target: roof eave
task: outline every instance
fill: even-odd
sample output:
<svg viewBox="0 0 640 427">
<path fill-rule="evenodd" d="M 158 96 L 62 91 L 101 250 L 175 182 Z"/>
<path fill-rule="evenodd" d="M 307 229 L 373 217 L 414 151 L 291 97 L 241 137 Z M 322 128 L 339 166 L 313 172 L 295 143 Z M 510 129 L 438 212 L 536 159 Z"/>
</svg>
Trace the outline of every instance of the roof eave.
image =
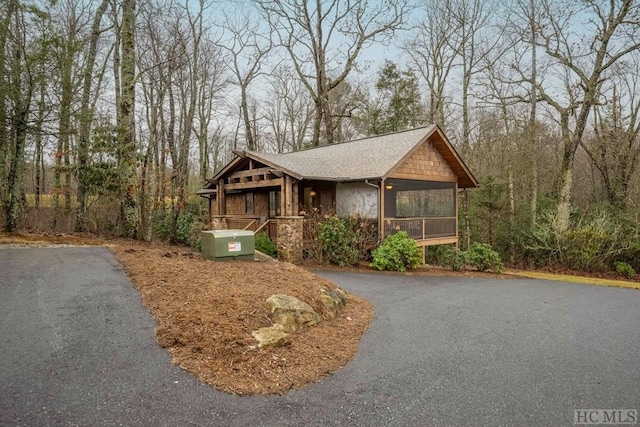
<svg viewBox="0 0 640 427">
<path fill-rule="evenodd" d="M 254 152 L 245 151 L 244 154 L 247 157 L 257 161 L 265 164 L 275 169 L 281 170 L 288 175 L 299 180 L 304 179 L 302 175 L 270 160 L 268 160 L 260 156 L 258 153 Z"/>
</svg>

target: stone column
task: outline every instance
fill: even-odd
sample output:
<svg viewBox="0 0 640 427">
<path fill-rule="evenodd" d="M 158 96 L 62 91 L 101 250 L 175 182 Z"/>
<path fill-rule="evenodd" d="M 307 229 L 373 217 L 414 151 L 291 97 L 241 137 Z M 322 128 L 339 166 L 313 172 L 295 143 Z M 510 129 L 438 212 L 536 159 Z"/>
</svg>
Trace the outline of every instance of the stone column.
<svg viewBox="0 0 640 427">
<path fill-rule="evenodd" d="M 214 230 L 226 230 L 227 228 L 226 216 L 217 215 L 214 215 L 212 216 L 211 229 Z"/>
<path fill-rule="evenodd" d="M 303 254 L 303 223 L 304 217 L 300 216 L 283 216 L 277 218 L 277 245 L 278 259 L 282 261 L 293 263 L 298 263 L 302 260 Z"/>
</svg>

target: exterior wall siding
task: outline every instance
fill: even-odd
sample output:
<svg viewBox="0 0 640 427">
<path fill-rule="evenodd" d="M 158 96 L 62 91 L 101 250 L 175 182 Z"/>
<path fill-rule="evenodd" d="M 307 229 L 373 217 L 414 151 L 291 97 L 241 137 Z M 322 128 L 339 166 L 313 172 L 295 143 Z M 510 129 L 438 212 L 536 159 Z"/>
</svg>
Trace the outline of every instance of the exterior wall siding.
<svg viewBox="0 0 640 427">
<path fill-rule="evenodd" d="M 414 152 L 394 173 L 390 175 L 390 178 L 397 178 L 427 180 L 442 181 L 457 182 L 457 178 L 455 174 L 441 155 L 432 145 L 428 140 Z"/>
<path fill-rule="evenodd" d="M 245 198 L 245 194 L 228 194 L 226 197 L 226 203 L 227 215 L 233 215 L 244 214 L 246 213 Z"/>
<path fill-rule="evenodd" d="M 254 194 L 254 214 L 260 216 L 262 222 L 268 218 L 268 212 L 269 208 L 268 203 L 268 192 L 258 192 Z"/>
<path fill-rule="evenodd" d="M 377 189 L 363 182 L 356 182 L 354 183 L 338 183 L 336 187 L 336 212 L 338 216 L 349 216 L 357 214 L 363 218 L 378 218 L 378 202 Z"/>
</svg>

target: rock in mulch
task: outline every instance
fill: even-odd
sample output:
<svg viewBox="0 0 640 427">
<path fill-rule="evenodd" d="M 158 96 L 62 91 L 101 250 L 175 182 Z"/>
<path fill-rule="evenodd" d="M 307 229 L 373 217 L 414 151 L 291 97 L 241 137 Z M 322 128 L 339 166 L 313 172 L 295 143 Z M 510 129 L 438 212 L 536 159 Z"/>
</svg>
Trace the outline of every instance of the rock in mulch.
<svg viewBox="0 0 640 427">
<path fill-rule="evenodd" d="M 275 294 L 266 299 L 269 304 L 273 322 L 282 326 L 283 330 L 287 332 L 294 332 L 309 326 L 319 323 L 321 319 L 315 310 L 307 303 L 295 297 L 282 294 Z"/>
<path fill-rule="evenodd" d="M 336 287 L 335 289 L 331 290 L 323 287 L 320 291 L 320 297 L 321 301 L 327 312 L 331 318 L 335 318 L 344 308 L 346 304 L 347 298 L 347 294 L 340 288 Z"/>
<path fill-rule="evenodd" d="M 289 334 L 285 332 L 281 325 L 275 323 L 275 325 L 258 329 L 252 332 L 252 336 L 258 341 L 258 348 L 275 348 L 284 346 L 290 344 L 290 339 Z"/>
</svg>

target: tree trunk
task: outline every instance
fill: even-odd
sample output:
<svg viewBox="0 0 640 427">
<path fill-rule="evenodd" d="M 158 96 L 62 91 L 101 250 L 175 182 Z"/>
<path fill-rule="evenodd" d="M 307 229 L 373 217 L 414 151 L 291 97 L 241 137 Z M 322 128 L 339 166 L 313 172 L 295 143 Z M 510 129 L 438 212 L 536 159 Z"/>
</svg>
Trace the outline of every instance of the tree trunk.
<svg viewBox="0 0 640 427">
<path fill-rule="evenodd" d="M 6 126 L 7 120 L 7 107 L 6 102 L 10 88 L 4 77 L 7 73 L 6 66 L 6 46 L 11 19 L 17 6 L 17 1 L 10 1 L 7 6 L 7 14 L 2 20 L 0 31 L 0 208 L 6 210 L 8 206 L 8 188 L 7 181 L 5 181 L 6 176 L 6 160 L 9 153 L 9 137 Z"/>
<path fill-rule="evenodd" d="M 570 228 L 570 214 L 572 202 L 573 182 L 573 172 L 574 156 L 570 153 L 565 153 L 565 154 L 559 174 L 557 211 L 556 224 L 556 234 L 559 236 Z"/>
<path fill-rule="evenodd" d="M 120 207 L 120 223 L 122 227 L 121 233 L 130 237 L 136 236 L 139 224 L 137 219 L 136 202 L 134 197 L 135 187 L 136 159 L 135 130 L 134 112 L 135 101 L 135 0 L 123 0 L 122 7 L 122 22 L 120 31 L 121 37 L 121 63 L 120 67 L 121 85 L 120 101 L 118 106 L 119 114 L 118 132 L 119 136 L 118 140 L 120 155 L 120 165 L 122 176 L 122 199 Z"/>
<path fill-rule="evenodd" d="M 537 89 L 537 35 L 535 13 L 535 0 L 530 0 L 531 15 L 530 16 L 531 38 L 531 60 L 530 101 L 531 105 L 529 123 L 529 141 L 531 157 L 531 191 L 530 210 L 531 226 L 535 227 L 537 220 L 538 188 L 538 163 L 537 140 Z"/>
<path fill-rule="evenodd" d="M 464 188 L 462 191 L 461 203 L 462 213 L 462 233 L 463 233 L 461 241 L 462 250 L 467 250 L 470 245 L 470 229 L 469 206 L 469 196 L 468 189 Z"/>
<path fill-rule="evenodd" d="M 13 54 L 11 70 L 11 87 L 13 102 L 13 113 L 11 119 L 13 142 L 13 150 L 8 177 L 8 202 L 6 210 L 6 221 L 5 231 L 10 232 L 16 231 L 19 211 L 24 192 L 24 162 L 30 104 L 34 88 L 34 83 L 30 70 L 24 71 L 28 66 L 25 56 L 24 46 L 18 45 L 13 48 Z M 20 30 L 20 23 L 25 24 L 16 18 L 16 33 Z M 17 36 L 14 40 L 20 40 L 21 36 Z M 23 72 L 27 79 L 23 80 Z"/>
<path fill-rule="evenodd" d="M 14 118 L 15 122 L 15 138 L 14 155 L 11 162 L 8 180 L 8 197 L 9 197 L 6 215 L 7 221 L 5 231 L 12 232 L 16 230 L 17 226 L 20 203 L 20 199 L 23 191 L 24 179 L 24 160 L 27 131 L 28 105 L 24 105 L 20 102 L 16 107 Z"/>
<path fill-rule="evenodd" d="M 508 169 L 508 188 L 509 210 L 509 255 L 510 263 L 513 265 L 515 261 L 515 217 L 515 202 L 514 183 L 513 170 L 512 172 L 511 160 L 509 160 Z"/>
<path fill-rule="evenodd" d="M 256 151 L 256 144 L 253 133 L 253 127 L 250 119 L 248 101 L 246 92 L 247 88 L 243 85 L 241 87 L 241 109 L 243 117 L 246 144 L 246 148 L 251 151 Z"/>
<path fill-rule="evenodd" d="M 322 121 L 322 110 L 320 98 L 316 98 L 314 102 L 315 108 L 314 114 L 315 113 L 313 126 L 312 143 L 313 146 L 316 147 L 320 145 L 320 133 Z"/>
<path fill-rule="evenodd" d="M 90 94 L 94 77 L 93 72 L 97 51 L 97 45 L 100 34 L 100 24 L 108 5 L 108 0 L 103 0 L 96 12 L 92 25 L 89 46 L 83 78 L 83 82 L 82 95 L 79 116 L 80 127 L 78 145 L 78 159 L 77 178 L 78 188 L 77 193 L 76 216 L 75 231 L 80 232 L 85 230 L 86 199 L 88 191 L 87 172 L 89 157 L 89 146 L 91 127 L 93 120 L 93 110 L 90 104 Z"/>
</svg>

